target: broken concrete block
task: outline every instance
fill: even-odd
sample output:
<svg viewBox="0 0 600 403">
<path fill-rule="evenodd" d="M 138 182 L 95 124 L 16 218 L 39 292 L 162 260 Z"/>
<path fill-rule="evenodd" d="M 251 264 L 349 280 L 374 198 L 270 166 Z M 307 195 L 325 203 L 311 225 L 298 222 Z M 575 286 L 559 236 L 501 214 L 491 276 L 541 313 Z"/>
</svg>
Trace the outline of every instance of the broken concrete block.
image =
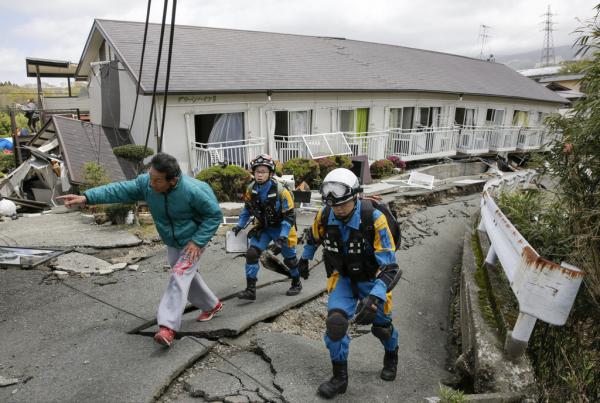
<svg viewBox="0 0 600 403">
<path fill-rule="evenodd" d="M 104 268 L 106 269 L 101 269 L 97 271 L 97 274 L 102 275 L 106 275 L 110 274 L 114 272 L 115 271 L 109 268 Z"/>
<path fill-rule="evenodd" d="M 129 265 L 127 269 L 131 271 L 137 271 L 139 267 L 139 265 Z"/>
<path fill-rule="evenodd" d="M 59 256 L 58 256 L 53 264 L 53 266 L 60 270 L 77 273 L 95 273 L 99 270 L 109 268 L 110 264 L 105 261 L 92 256 L 77 252 L 73 252 Z"/>
<path fill-rule="evenodd" d="M 3 376 L 0 375 L 0 387 L 3 387 L 18 383 L 19 381 L 19 379 L 15 378 L 7 378 Z"/>
<path fill-rule="evenodd" d="M 121 270 L 127 267 L 127 263 L 123 262 L 119 262 L 121 263 L 116 263 L 109 266 L 108 268 L 109 268 L 115 271 Z"/>
<path fill-rule="evenodd" d="M 249 399 L 247 396 L 243 395 L 238 395 L 236 396 L 231 396 L 225 397 L 224 402 L 225 403 L 249 403 Z"/>
<path fill-rule="evenodd" d="M 207 369 L 184 382 L 185 389 L 189 391 L 191 396 L 196 397 L 202 397 L 209 401 L 224 400 L 226 397 L 239 394 L 239 390 L 243 388 L 238 378 L 228 373 L 223 372 L 211 369 Z"/>
</svg>

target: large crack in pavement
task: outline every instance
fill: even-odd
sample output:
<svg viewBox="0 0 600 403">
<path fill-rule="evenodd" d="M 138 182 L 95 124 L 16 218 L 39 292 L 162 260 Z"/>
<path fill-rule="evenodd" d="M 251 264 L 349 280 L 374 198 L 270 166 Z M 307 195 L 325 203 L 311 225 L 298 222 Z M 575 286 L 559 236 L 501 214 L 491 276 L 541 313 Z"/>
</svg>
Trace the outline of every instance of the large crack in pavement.
<svg viewBox="0 0 600 403">
<path fill-rule="evenodd" d="M 162 403 L 175 401 L 184 398 L 186 392 L 178 386 L 188 378 L 219 365 L 209 357 L 242 352 L 254 354 L 256 362 L 268 363 L 268 371 L 272 377 L 271 383 L 278 393 L 279 401 L 291 401 L 286 395 L 286 385 L 277 382 L 278 374 L 272 358 L 259 341 L 265 335 L 288 334 L 292 337 L 299 337 L 306 340 L 311 340 L 315 347 L 324 350 L 322 354 L 326 357 L 327 353 L 322 343 L 325 326 L 327 295 L 320 295 L 309 301 L 285 311 L 272 318 L 259 322 L 238 335 L 229 338 L 221 337 L 219 348 L 226 348 L 226 351 L 214 350 L 187 370 L 186 374 L 175 381 L 158 401 Z M 414 248 L 427 238 L 439 236 L 436 228 L 450 220 L 456 221 L 470 216 L 469 210 L 475 209 L 479 199 L 478 193 L 444 200 L 430 206 L 415 205 L 410 212 L 404 209 L 405 215 L 400 218 L 402 224 L 403 247 L 404 251 Z M 371 329 L 367 326 L 354 326 L 350 328 L 350 336 L 355 339 L 355 343 L 364 343 L 371 342 L 368 334 Z M 249 375 L 247 370 L 239 368 L 232 372 L 229 368 L 222 375 L 233 376 L 244 386 L 243 377 Z M 222 401 L 253 401 L 239 394 L 235 394 Z M 423 307 L 419 307 L 419 316 L 428 314 Z M 321 375 L 324 379 L 330 375 L 327 369 Z M 271 401 L 260 395 L 261 401 Z M 442 331 L 447 332 L 446 326 L 441 326 Z M 242 400 L 231 400 L 232 396 Z M 295 359 L 292 353 L 289 358 Z M 410 283 L 412 279 L 404 279 Z"/>
</svg>

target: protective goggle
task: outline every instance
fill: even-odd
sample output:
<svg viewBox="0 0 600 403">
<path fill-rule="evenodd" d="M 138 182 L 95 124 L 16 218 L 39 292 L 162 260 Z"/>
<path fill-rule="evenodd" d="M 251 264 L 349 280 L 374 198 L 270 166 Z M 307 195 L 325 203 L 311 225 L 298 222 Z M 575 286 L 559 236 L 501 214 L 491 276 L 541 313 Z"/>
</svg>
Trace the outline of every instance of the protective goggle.
<svg viewBox="0 0 600 403">
<path fill-rule="evenodd" d="M 263 157 L 265 156 L 260 155 L 253 160 L 253 164 L 262 164 L 267 163 L 265 164 L 270 164 L 272 163 L 272 159 L 268 157 Z"/>
<path fill-rule="evenodd" d="M 320 192 L 325 203 L 331 206 L 343 203 L 353 198 L 361 189 L 359 188 L 353 190 L 353 189 L 346 185 L 342 183 L 336 182 L 325 182 L 321 187 Z"/>
</svg>

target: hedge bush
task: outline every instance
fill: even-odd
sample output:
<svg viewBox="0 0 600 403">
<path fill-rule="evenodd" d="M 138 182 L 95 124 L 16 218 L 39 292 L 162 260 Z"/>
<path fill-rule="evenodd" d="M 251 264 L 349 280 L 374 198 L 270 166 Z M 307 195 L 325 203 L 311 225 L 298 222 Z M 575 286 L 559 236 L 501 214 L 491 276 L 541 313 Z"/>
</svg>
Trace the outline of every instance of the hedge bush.
<svg viewBox="0 0 600 403">
<path fill-rule="evenodd" d="M 154 154 L 154 150 L 150 148 L 145 148 L 143 145 L 129 144 L 127 145 L 120 146 L 113 148 L 113 154 L 118 157 L 125 159 L 132 162 L 137 163 Z"/>
<path fill-rule="evenodd" d="M 324 158 L 320 158 L 316 160 L 319 166 L 319 175 L 322 180 L 325 176 L 334 169 L 337 168 L 335 161 L 328 157 Z"/>
<path fill-rule="evenodd" d="M 320 171 L 319 164 L 313 160 L 302 158 L 296 158 L 289 160 L 284 164 L 283 173 L 285 174 L 294 175 L 296 186 L 304 181 L 312 187 L 317 186 L 313 182 L 320 178 L 319 175 Z"/>
<path fill-rule="evenodd" d="M 217 198 L 220 202 L 237 201 L 241 201 L 245 188 L 252 178 L 250 173 L 241 167 L 234 165 L 228 165 L 224 167 L 218 165 L 202 170 L 197 174 L 196 179 L 207 182 L 213 190 Z"/>
<path fill-rule="evenodd" d="M 320 171 L 320 180 L 324 179 L 326 175 L 334 169 L 338 168 L 342 168 L 351 169 L 353 165 L 349 157 L 342 155 L 337 156 L 332 156 L 321 158 L 316 160 L 319 165 Z"/>
<path fill-rule="evenodd" d="M 110 183 L 110 180 L 106 173 L 104 167 L 99 164 L 95 162 L 85 162 L 84 167 L 83 177 L 84 183 L 79 187 L 82 192 L 88 189 Z"/>
<path fill-rule="evenodd" d="M 389 156 L 386 159 L 392 162 L 395 168 L 402 169 L 403 171 L 406 167 L 406 162 L 401 160 L 400 157 L 393 155 Z"/>
<path fill-rule="evenodd" d="M 394 165 L 390 160 L 385 159 L 375 161 L 371 164 L 370 169 L 371 176 L 374 178 L 384 178 L 393 174 L 394 172 Z"/>
<path fill-rule="evenodd" d="M 283 173 L 284 164 L 277 160 L 275 162 L 275 175 L 282 177 Z"/>
</svg>

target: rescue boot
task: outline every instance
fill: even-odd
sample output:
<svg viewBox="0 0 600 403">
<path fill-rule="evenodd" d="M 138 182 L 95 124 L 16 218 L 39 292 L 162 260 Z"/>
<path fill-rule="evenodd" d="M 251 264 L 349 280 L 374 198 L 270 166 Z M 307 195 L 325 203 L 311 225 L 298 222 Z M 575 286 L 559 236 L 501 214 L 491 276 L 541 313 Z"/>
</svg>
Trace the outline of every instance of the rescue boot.
<svg viewBox="0 0 600 403">
<path fill-rule="evenodd" d="M 333 376 L 330 380 L 326 382 L 321 384 L 318 389 L 318 394 L 323 397 L 329 399 L 334 397 L 338 394 L 344 394 L 346 391 L 348 383 L 347 362 L 345 361 L 338 362 L 332 361 L 333 372 Z"/>
<path fill-rule="evenodd" d="M 256 300 L 256 285 L 257 279 L 249 278 L 247 278 L 247 285 L 246 289 L 238 293 L 237 296 L 240 299 L 252 300 Z"/>
<path fill-rule="evenodd" d="M 291 287 L 287 290 L 286 295 L 289 296 L 293 296 L 297 295 L 301 292 L 302 288 L 302 286 L 301 281 L 299 277 L 295 278 L 292 278 Z"/>
<path fill-rule="evenodd" d="M 385 351 L 383 366 L 380 376 L 383 380 L 387 381 L 391 381 L 395 380 L 397 372 L 398 358 L 398 346 L 394 351 L 390 352 L 389 351 Z"/>
</svg>

